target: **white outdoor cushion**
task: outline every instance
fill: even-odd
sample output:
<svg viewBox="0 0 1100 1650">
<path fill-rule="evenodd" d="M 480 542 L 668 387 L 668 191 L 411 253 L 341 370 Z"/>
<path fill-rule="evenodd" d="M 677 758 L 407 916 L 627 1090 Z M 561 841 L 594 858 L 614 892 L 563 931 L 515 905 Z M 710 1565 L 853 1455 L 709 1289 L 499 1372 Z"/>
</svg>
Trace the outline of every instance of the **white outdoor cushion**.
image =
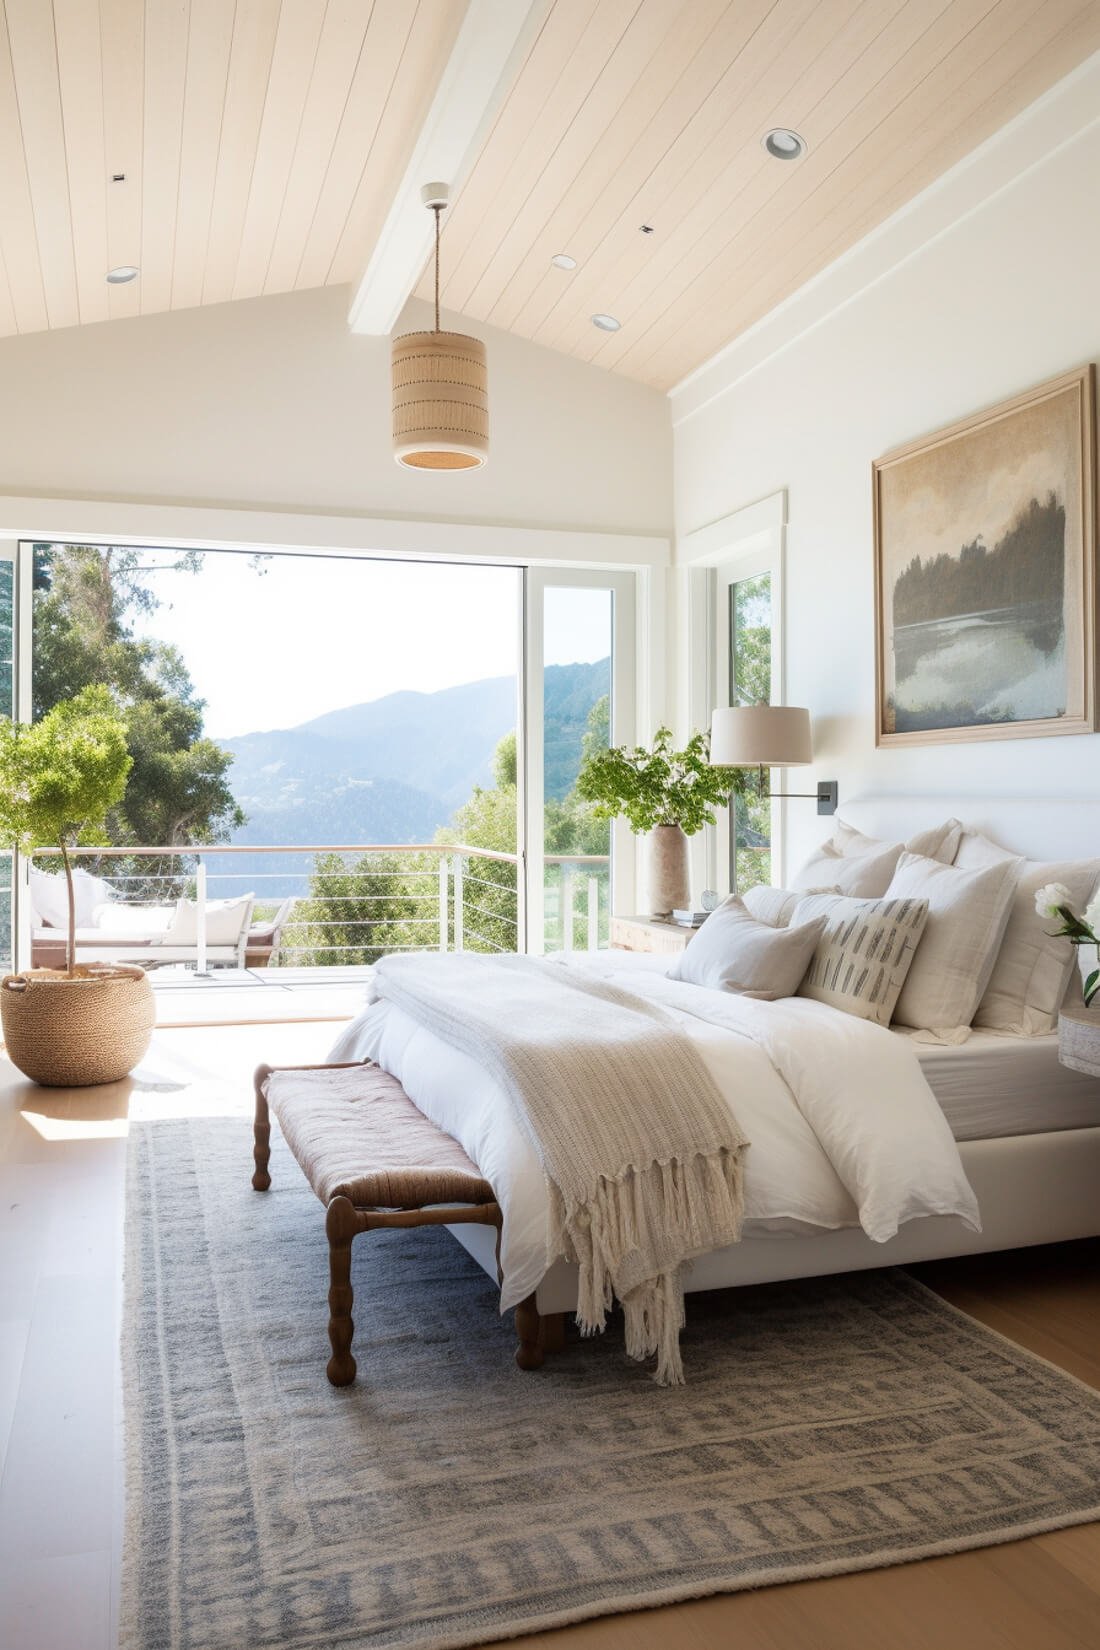
<svg viewBox="0 0 1100 1650">
<path fill-rule="evenodd" d="M 206 943 L 210 946 L 230 946 L 238 944 L 254 895 L 248 894 L 232 900 L 206 901 Z M 174 947 L 196 945 L 198 936 L 196 903 L 186 899 L 179 899 L 170 922 L 159 943 Z"/>
<path fill-rule="evenodd" d="M 1052 1032 L 1074 971 L 1075 949 L 1069 940 L 1053 933 L 1055 922 L 1041 918 L 1034 909 L 1037 891 L 1049 883 L 1061 883 L 1069 889 L 1071 907 L 1080 913 L 1091 899 L 1100 878 L 1100 858 L 1087 860 L 1042 862 L 1024 861 L 1019 872 L 1005 935 L 974 1019 L 973 1025 L 1017 1035 L 1033 1036 Z M 966 832 L 959 847 L 956 864 L 968 868 L 1016 859 L 982 834 Z"/>
<path fill-rule="evenodd" d="M 887 894 L 888 899 L 908 898 L 928 901 L 927 925 L 895 1009 L 895 1020 L 903 1026 L 934 1032 L 943 1037 L 966 1035 L 986 987 L 1008 922 L 1020 860 L 1014 857 L 994 865 L 972 869 L 944 865 L 930 858 L 906 853 L 902 857 Z"/>
<path fill-rule="evenodd" d="M 791 918 L 792 929 L 823 916 L 826 924 L 798 994 L 823 1002 L 854 1016 L 888 1027 L 896 1002 L 914 959 L 927 920 L 928 908 L 926 901 L 913 899 L 864 900 L 833 895 L 812 895 L 801 899 Z"/>
<path fill-rule="evenodd" d="M 42 872 L 32 867 L 30 871 L 31 902 L 34 912 L 42 924 L 57 928 L 68 928 L 68 900 L 66 880 L 63 872 L 55 873 Z M 109 884 L 80 868 L 73 870 L 73 892 L 77 927 L 91 926 L 93 919 L 95 906 L 110 899 L 111 889 Z"/>
<path fill-rule="evenodd" d="M 808 890 L 797 890 L 778 888 L 767 885 L 759 885 L 746 891 L 740 896 L 750 916 L 773 927 L 788 927 L 797 904 L 809 894 L 839 894 L 839 889 L 834 885 Z"/>
<path fill-rule="evenodd" d="M 719 990 L 725 990 L 760 999 L 774 1000 L 795 995 L 825 925 L 824 917 L 797 930 L 773 927 L 752 917 L 739 897 L 733 894 L 710 915 L 668 972 L 670 978 Z"/>
<path fill-rule="evenodd" d="M 106 901 L 95 906 L 92 912 L 92 929 L 117 935 L 161 937 L 175 915 L 176 906 L 156 906 L 116 901 Z"/>
<path fill-rule="evenodd" d="M 826 886 L 835 886 L 844 894 L 856 897 L 880 897 L 885 894 L 903 851 L 903 844 L 877 845 L 877 851 L 859 855 L 844 855 L 831 843 L 824 843 L 789 881 L 792 890 L 806 892 Z"/>
</svg>

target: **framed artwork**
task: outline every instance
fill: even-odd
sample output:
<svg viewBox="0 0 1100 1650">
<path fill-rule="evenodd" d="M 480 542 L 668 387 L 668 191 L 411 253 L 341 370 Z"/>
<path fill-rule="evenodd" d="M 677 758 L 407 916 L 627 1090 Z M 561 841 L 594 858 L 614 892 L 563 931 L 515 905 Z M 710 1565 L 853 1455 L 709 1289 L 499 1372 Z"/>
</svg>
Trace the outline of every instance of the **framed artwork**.
<svg viewBox="0 0 1100 1650">
<path fill-rule="evenodd" d="M 873 465 L 876 590 L 877 744 L 881 746 L 1086 733 L 1096 729 L 1095 398 L 1093 367 L 1088 365 L 886 455 Z"/>
</svg>

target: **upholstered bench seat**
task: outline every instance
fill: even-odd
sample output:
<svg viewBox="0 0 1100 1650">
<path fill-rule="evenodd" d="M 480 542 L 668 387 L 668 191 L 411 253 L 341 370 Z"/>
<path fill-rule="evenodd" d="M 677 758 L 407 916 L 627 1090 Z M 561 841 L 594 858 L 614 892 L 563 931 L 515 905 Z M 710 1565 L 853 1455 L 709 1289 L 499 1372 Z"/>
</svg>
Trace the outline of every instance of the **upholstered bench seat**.
<svg viewBox="0 0 1100 1650">
<path fill-rule="evenodd" d="M 436 1127 L 411 1101 L 397 1080 L 371 1063 L 258 1069 L 255 1076 L 254 1164 L 253 1187 L 260 1192 L 270 1188 L 270 1115 L 275 1115 L 290 1150 L 325 1209 L 330 1256 L 329 1339 L 333 1350 L 326 1371 L 332 1384 L 342 1386 L 354 1381 L 351 1263 L 351 1241 L 361 1232 L 383 1228 L 480 1223 L 500 1227 L 502 1216 L 493 1189 L 457 1141 Z M 519 1366 L 538 1368 L 545 1350 L 561 1338 L 562 1324 L 540 1319 L 533 1296 L 516 1308 Z"/>
<path fill-rule="evenodd" d="M 492 1204 L 495 1193 L 456 1140 L 439 1130 L 412 1102 L 396 1079 L 374 1065 L 357 1065 L 349 1068 L 275 1069 L 267 1079 L 266 1098 L 289 1147 L 317 1196 L 326 1207 L 335 1197 L 344 1197 L 359 1209 L 408 1209 L 452 1203 Z"/>
</svg>

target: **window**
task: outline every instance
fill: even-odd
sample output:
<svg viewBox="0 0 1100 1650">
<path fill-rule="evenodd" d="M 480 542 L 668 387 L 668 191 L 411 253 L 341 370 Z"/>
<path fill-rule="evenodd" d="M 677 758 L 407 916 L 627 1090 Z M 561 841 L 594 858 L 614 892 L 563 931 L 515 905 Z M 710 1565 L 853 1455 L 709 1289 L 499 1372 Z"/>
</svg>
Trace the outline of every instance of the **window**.
<svg viewBox="0 0 1100 1650">
<path fill-rule="evenodd" d="M 729 704 L 746 705 L 772 702 L 772 607 L 771 574 L 766 572 L 731 582 L 728 587 L 729 614 Z M 771 882 L 771 801 L 765 796 L 747 796 L 737 801 L 735 828 L 731 835 L 730 885 L 740 891 Z"/>
</svg>

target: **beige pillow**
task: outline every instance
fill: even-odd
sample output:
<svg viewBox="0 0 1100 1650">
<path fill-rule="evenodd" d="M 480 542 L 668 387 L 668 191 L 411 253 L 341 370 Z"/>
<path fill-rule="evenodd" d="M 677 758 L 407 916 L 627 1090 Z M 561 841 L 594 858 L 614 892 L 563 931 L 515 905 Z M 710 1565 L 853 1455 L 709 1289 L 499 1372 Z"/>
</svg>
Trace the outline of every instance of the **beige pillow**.
<svg viewBox="0 0 1100 1650">
<path fill-rule="evenodd" d="M 825 886 L 835 886 L 844 894 L 859 897 L 880 897 L 885 893 L 903 850 L 902 844 L 880 845 L 877 852 L 855 855 L 844 855 L 830 843 L 824 843 L 790 880 L 790 889 L 805 892 Z"/>
<path fill-rule="evenodd" d="M 1015 858 L 982 868 L 968 869 L 943 864 L 927 857 L 904 853 L 886 895 L 890 899 L 916 899 L 928 901 L 928 917 L 921 943 L 897 1001 L 894 1019 L 902 1025 L 947 1035 L 969 1027 L 986 988 L 1009 917 L 1019 863 Z"/>
<path fill-rule="evenodd" d="M 840 896 L 818 895 L 801 899 L 791 919 L 792 929 L 822 916 L 826 925 L 798 994 L 826 1003 L 849 1014 L 888 1027 L 896 1003 L 915 956 L 928 917 L 927 902 L 913 899 L 862 900 Z"/>
<path fill-rule="evenodd" d="M 1022 862 L 1004 938 L 973 1022 L 977 1026 L 1026 1037 L 1052 1032 L 1074 971 L 1075 949 L 1068 940 L 1051 932 L 1056 924 L 1039 917 L 1035 908 L 1035 895 L 1047 883 L 1061 883 L 1069 890 L 1071 907 L 1080 912 L 1090 900 L 1100 878 L 1100 859 L 1056 862 Z M 965 868 L 1005 862 L 1016 858 L 981 834 L 965 833 L 955 863 Z"/>
<path fill-rule="evenodd" d="M 919 854 L 949 864 L 954 861 L 964 827 L 957 819 L 951 818 L 940 825 L 915 834 L 903 844 L 907 852 Z M 860 856 L 881 850 L 888 845 L 857 830 L 842 819 L 836 818 L 831 845 L 844 857 Z"/>
<path fill-rule="evenodd" d="M 788 927 L 797 904 L 809 894 L 837 894 L 840 890 L 834 885 L 806 890 L 794 890 L 758 885 L 740 896 L 750 915 L 772 927 Z"/>
<path fill-rule="evenodd" d="M 684 982 L 769 1000 L 795 996 L 826 922 L 823 917 L 796 930 L 773 927 L 752 917 L 738 896 L 732 895 L 711 914 L 669 971 L 669 977 Z"/>
</svg>

